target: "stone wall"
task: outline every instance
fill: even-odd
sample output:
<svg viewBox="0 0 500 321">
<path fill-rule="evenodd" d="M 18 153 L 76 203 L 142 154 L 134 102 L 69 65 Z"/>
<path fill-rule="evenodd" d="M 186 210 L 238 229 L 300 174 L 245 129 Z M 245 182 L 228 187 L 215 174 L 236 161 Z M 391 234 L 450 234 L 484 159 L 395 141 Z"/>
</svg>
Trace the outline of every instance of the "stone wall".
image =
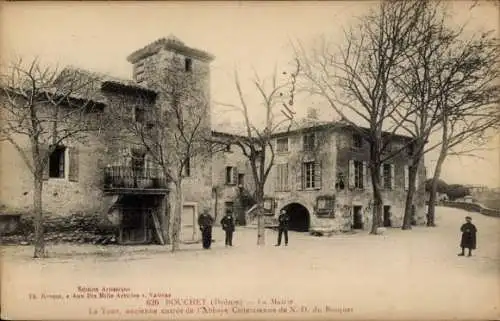
<svg viewBox="0 0 500 321">
<path fill-rule="evenodd" d="M 100 187 L 101 177 L 99 169 L 102 159 L 103 148 L 97 139 L 91 137 L 88 143 L 84 144 L 76 142 L 66 142 L 66 146 L 74 148 L 78 152 L 77 164 L 70 164 L 67 154 L 65 165 L 66 178 L 50 178 L 44 181 L 42 199 L 44 210 L 55 215 L 67 215 L 76 211 L 91 211 L 99 208 L 102 197 Z M 0 165 L 0 203 L 12 210 L 23 213 L 31 213 L 33 206 L 33 178 L 31 172 L 17 151 L 9 144 L 4 142 L 0 147 L 2 151 Z M 78 166 L 78 176 L 76 181 L 70 181 L 67 174 L 69 166 Z M 29 158 L 32 156 L 27 145 L 23 145 Z"/>
</svg>

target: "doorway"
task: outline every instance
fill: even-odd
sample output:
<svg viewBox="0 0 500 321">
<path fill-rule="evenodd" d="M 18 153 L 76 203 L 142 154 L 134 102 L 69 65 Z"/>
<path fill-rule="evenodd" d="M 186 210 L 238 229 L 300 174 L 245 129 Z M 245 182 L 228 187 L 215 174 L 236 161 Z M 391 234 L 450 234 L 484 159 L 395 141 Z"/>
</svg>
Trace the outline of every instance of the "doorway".
<svg viewBox="0 0 500 321">
<path fill-rule="evenodd" d="M 298 203 L 291 203 L 282 208 L 288 213 L 290 219 L 289 222 L 289 230 L 304 232 L 309 231 L 310 219 L 309 215 L 309 211 L 302 205 Z"/>
<path fill-rule="evenodd" d="M 391 227 L 391 206 L 384 206 L 383 213 L 383 226 L 386 227 Z"/>
<path fill-rule="evenodd" d="M 362 206 L 353 206 L 353 220 L 352 229 L 363 229 L 363 223 Z"/>
</svg>

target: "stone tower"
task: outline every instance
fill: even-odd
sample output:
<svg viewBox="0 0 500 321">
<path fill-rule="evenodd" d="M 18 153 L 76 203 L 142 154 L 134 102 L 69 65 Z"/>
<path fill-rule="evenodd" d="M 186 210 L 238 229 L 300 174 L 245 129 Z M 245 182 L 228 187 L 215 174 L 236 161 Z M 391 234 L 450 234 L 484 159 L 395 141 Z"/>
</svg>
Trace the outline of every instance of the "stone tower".
<svg viewBox="0 0 500 321">
<path fill-rule="evenodd" d="M 204 51 L 186 46 L 182 41 L 172 35 L 166 38 L 161 38 L 130 54 L 126 59 L 133 65 L 133 79 L 140 85 L 158 91 L 158 96 L 155 108 L 166 108 L 176 96 L 172 94 L 173 87 L 180 87 L 185 94 L 179 96 L 182 116 L 183 121 L 188 121 L 188 117 L 192 117 L 196 120 L 200 120 L 199 116 L 198 107 L 204 105 L 200 126 L 205 135 L 211 135 L 210 81 L 210 62 L 214 60 L 214 56 Z M 208 152 L 198 154 L 189 159 L 189 172 L 183 181 L 183 192 L 184 196 L 183 213 L 193 213 L 197 214 L 202 208 L 211 206 L 212 190 L 212 162 L 207 160 L 205 156 L 196 156 L 200 155 L 208 155 Z M 188 214 L 188 216 L 182 219 L 183 224 L 190 222 L 191 226 L 195 226 L 192 215 Z M 206 142 L 203 146 L 209 151 L 210 146 Z M 175 124 L 171 129 L 176 130 Z M 174 122 L 177 118 L 171 118 Z"/>
<path fill-rule="evenodd" d="M 183 42 L 171 34 L 169 37 L 159 39 L 134 52 L 126 58 L 133 66 L 133 79 L 139 84 L 152 89 L 158 89 L 167 82 L 165 79 L 167 73 L 171 73 L 175 70 L 176 75 L 190 77 L 195 80 L 190 83 L 191 86 L 196 86 L 196 92 L 204 95 L 207 102 L 210 102 L 210 62 L 214 60 L 214 56 L 204 51 L 186 46 Z M 207 114 L 207 121 L 206 125 L 210 128 L 210 107 Z"/>
</svg>

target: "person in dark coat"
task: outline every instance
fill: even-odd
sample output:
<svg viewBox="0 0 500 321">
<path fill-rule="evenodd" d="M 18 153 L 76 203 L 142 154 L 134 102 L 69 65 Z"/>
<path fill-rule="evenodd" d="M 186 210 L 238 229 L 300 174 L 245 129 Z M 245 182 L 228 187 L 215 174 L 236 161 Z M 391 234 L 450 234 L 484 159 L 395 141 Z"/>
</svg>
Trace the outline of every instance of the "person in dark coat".
<svg viewBox="0 0 500 321">
<path fill-rule="evenodd" d="M 225 231 L 225 246 L 232 246 L 232 243 L 233 233 L 235 229 L 235 223 L 234 219 L 232 215 L 228 213 L 223 218 L 220 222 L 223 230 Z"/>
<path fill-rule="evenodd" d="M 466 219 L 466 223 L 462 225 L 460 229 L 462 233 L 461 241 L 460 246 L 462 250 L 458 255 L 460 256 L 464 256 L 465 254 L 465 248 L 469 249 L 468 250 L 468 255 L 466 256 L 471 256 L 472 250 L 477 248 L 476 247 L 476 237 L 477 229 L 474 224 L 471 223 L 472 218 L 468 216 L 464 219 Z"/>
<path fill-rule="evenodd" d="M 213 217 L 209 214 L 209 210 L 208 209 L 204 209 L 200 216 L 199 215 L 198 222 L 199 226 L 202 233 L 202 238 L 203 248 L 205 249 L 209 249 L 211 245 L 212 239 L 212 228 L 214 221 Z"/>
<path fill-rule="evenodd" d="M 279 225 L 278 228 L 278 237 L 277 244 L 274 246 L 280 246 L 281 244 L 282 235 L 284 234 L 285 246 L 289 245 L 288 244 L 288 229 L 289 219 L 290 219 L 288 214 L 285 210 L 281 210 L 280 214 L 278 218 Z"/>
</svg>

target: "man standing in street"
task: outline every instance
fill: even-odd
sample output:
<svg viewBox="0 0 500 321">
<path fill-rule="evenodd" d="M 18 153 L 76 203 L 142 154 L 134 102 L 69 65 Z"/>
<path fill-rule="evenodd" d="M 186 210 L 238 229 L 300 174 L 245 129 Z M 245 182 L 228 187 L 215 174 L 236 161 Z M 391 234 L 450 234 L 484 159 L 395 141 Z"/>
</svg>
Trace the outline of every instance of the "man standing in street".
<svg viewBox="0 0 500 321">
<path fill-rule="evenodd" d="M 211 245 L 212 239 L 212 228 L 214 220 L 212 216 L 209 213 L 209 209 L 205 208 L 201 214 L 198 219 L 198 223 L 200 227 L 200 231 L 202 232 L 202 236 L 203 248 L 205 249 L 209 249 Z"/>
<path fill-rule="evenodd" d="M 233 216 L 229 213 L 227 213 L 220 222 L 222 227 L 225 232 L 225 246 L 232 246 L 232 243 L 233 233 L 235 229 L 235 224 Z"/>
<path fill-rule="evenodd" d="M 461 241 L 460 245 L 462 250 L 458 255 L 459 256 L 464 256 L 465 254 L 465 248 L 469 249 L 468 250 L 468 254 L 469 258 L 472 254 L 471 253 L 473 249 L 476 249 L 476 234 L 477 230 L 474 224 L 471 223 L 472 218 L 468 216 L 464 219 L 466 219 L 466 223 L 462 225 L 460 231 L 461 229 L 462 234 Z"/>
<path fill-rule="evenodd" d="M 282 209 L 278 218 L 279 225 L 278 230 L 278 237 L 277 244 L 274 246 L 280 246 L 281 244 L 282 235 L 284 234 L 285 244 L 286 247 L 288 244 L 288 229 L 289 217 L 287 213 L 284 209 Z"/>
</svg>

